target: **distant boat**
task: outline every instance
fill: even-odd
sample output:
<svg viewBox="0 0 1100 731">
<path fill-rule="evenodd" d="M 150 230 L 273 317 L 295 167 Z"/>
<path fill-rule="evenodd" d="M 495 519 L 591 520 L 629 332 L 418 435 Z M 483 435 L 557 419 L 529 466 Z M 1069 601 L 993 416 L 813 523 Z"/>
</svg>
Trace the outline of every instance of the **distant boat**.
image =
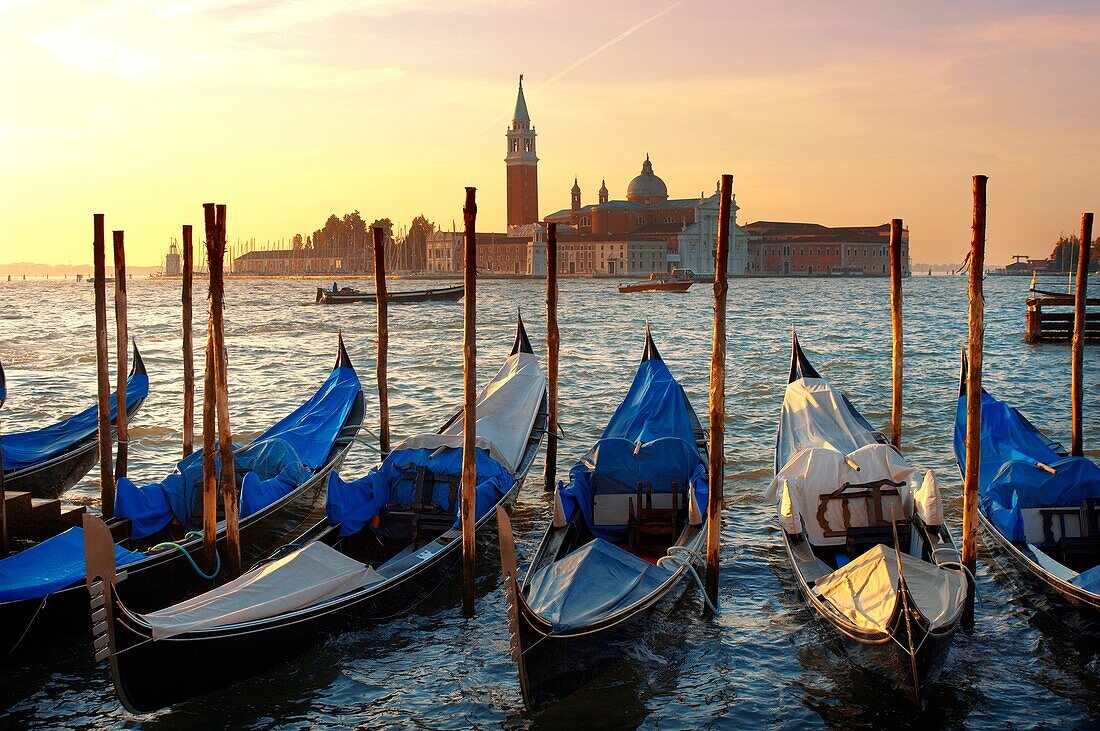
<svg viewBox="0 0 1100 731">
<path fill-rule="evenodd" d="M 460 301 L 464 295 L 464 285 L 456 285 L 442 288 L 387 292 L 387 302 L 397 304 L 423 302 L 446 301 Z M 374 303 L 376 299 L 375 291 L 365 292 L 346 287 L 336 291 L 326 289 L 318 287 L 316 291 L 316 302 L 323 304 L 340 304 L 360 302 Z"/>
<path fill-rule="evenodd" d="M 114 283 L 115 279 L 114 277 L 105 277 L 103 281 L 106 283 Z M 89 277 L 86 281 L 90 284 L 94 284 L 96 280 L 93 275 L 93 277 Z"/>
<path fill-rule="evenodd" d="M 696 277 L 693 271 L 689 269 L 674 269 L 671 275 L 651 273 L 649 280 L 635 283 L 620 283 L 617 290 L 621 293 L 631 293 L 651 291 L 672 292 L 687 292 L 695 281 Z"/>
</svg>

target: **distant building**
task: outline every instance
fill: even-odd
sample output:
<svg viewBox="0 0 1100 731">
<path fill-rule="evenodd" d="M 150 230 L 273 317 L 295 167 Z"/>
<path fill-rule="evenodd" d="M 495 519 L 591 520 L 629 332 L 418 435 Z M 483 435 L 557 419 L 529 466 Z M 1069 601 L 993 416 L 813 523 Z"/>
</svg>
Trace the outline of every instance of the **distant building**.
<svg viewBox="0 0 1100 731">
<path fill-rule="evenodd" d="M 890 225 L 851 227 L 827 227 L 820 224 L 765 221 L 757 221 L 746 226 L 749 236 L 749 273 L 756 275 L 802 276 L 889 276 L 889 247 Z M 903 277 L 911 275 L 909 250 L 909 230 L 902 229 L 902 265 Z"/>
<path fill-rule="evenodd" d="M 180 276 L 182 273 L 181 257 L 175 242 L 170 245 L 165 261 L 165 274 L 168 276 Z"/>
<path fill-rule="evenodd" d="M 538 190 L 536 144 L 536 133 L 528 111 L 523 92 L 522 74 L 519 79 L 519 88 L 511 126 L 507 132 L 508 149 L 506 158 L 507 206 L 507 223 L 509 227 L 534 223 L 538 221 Z"/>
<path fill-rule="evenodd" d="M 605 179 L 600 186 L 597 204 L 582 205 L 580 186 L 576 178 L 571 193 L 571 207 L 548 215 L 546 221 L 569 226 L 575 233 L 558 234 L 559 245 L 586 243 L 592 245 L 592 274 L 643 276 L 653 272 L 667 272 L 674 268 L 688 268 L 701 275 L 710 275 L 714 273 L 720 197 L 718 189 L 711 195 L 685 199 L 670 199 L 665 182 L 654 173 L 653 165 L 647 154 L 639 174 L 628 183 L 626 200 L 611 200 Z M 730 216 L 731 239 L 728 274 L 739 275 L 746 273 L 748 264 L 748 232 L 736 223 L 736 214 L 739 209 L 734 198 Z M 663 257 L 656 256 L 663 246 Z"/>
<path fill-rule="evenodd" d="M 284 249 L 282 250 L 250 251 L 234 259 L 233 270 L 234 275 L 298 275 L 321 274 L 346 275 L 373 274 L 373 252 L 369 255 L 365 252 L 350 256 L 318 252 L 311 249 Z"/>
</svg>

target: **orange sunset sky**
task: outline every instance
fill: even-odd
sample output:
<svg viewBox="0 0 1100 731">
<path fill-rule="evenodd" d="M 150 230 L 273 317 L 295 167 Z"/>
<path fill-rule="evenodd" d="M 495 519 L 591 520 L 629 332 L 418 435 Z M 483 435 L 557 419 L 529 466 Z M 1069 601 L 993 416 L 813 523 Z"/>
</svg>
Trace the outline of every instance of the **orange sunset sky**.
<svg viewBox="0 0 1100 731">
<path fill-rule="evenodd" d="M 91 259 L 91 212 L 106 212 L 108 229 L 125 228 L 130 264 L 156 265 L 183 222 L 200 226 L 203 201 L 228 203 L 229 238 L 277 239 L 318 229 L 329 214 L 359 210 L 368 221 L 385 215 L 404 226 L 419 212 L 446 226 L 460 219 L 464 185 L 478 186 L 479 229 L 504 228 L 505 136 L 520 72 L 539 142 L 540 214 L 567 207 L 574 174 L 591 203 L 603 177 L 618 199 L 648 152 L 674 198 L 711 192 L 720 173 L 733 172 L 741 224 L 760 219 L 813 221 L 833 225 L 877 224 L 901 216 L 910 228 L 914 262 L 961 262 L 970 236 L 970 175 L 989 174 L 989 263 L 1005 264 L 1013 253 L 1046 256 L 1059 233 L 1076 232 L 1081 212 L 1100 207 L 1100 2 L 769 2 L 630 0 L 272 0 L 149 2 L 0 1 L 0 262 L 86 263 Z"/>
</svg>

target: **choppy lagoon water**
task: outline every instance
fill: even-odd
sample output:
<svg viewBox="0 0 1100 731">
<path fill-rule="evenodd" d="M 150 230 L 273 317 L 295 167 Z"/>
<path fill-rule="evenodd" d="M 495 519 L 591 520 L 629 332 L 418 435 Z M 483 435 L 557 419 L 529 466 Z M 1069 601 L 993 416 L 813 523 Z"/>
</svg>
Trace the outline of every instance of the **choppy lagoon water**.
<svg viewBox="0 0 1100 731">
<path fill-rule="evenodd" d="M 890 347 L 888 280 L 733 280 L 729 306 L 727 466 L 720 618 L 705 617 L 694 589 L 640 636 L 629 663 L 614 667 L 595 685 L 536 718 L 525 713 L 507 651 L 507 631 L 495 553 L 483 559 L 476 618 L 461 618 L 457 585 L 411 616 L 333 638 L 300 659 L 232 689 L 153 716 L 131 717 L 122 709 L 85 641 L 45 657 L 27 657 L 0 671 L 0 722 L 4 727 L 297 728 L 715 728 L 957 726 L 1093 727 L 1100 716 L 1100 644 L 1072 614 L 1048 599 L 1019 600 L 1020 582 L 982 550 L 978 575 L 982 601 L 974 633 L 960 633 L 926 712 L 919 717 L 882 682 L 851 665 L 802 605 L 761 493 L 770 476 L 775 424 L 788 370 L 790 331 L 794 325 L 817 368 L 843 388 L 874 425 L 889 425 Z M 685 295 L 618 295 L 610 281 L 561 282 L 561 420 L 569 438 L 559 446 L 559 477 L 596 438 L 632 378 L 647 317 L 663 355 L 705 420 L 710 340 L 710 287 L 698 285 Z M 374 385 L 375 311 L 373 305 L 315 306 L 312 281 L 234 281 L 227 285 L 227 319 L 233 432 L 242 438 L 258 432 L 301 402 L 328 373 L 335 355 L 336 332 L 342 331 L 367 393 L 369 429 L 378 430 Z M 68 280 L 0 283 L 0 356 L 8 372 L 10 398 L 1 415 L 5 432 L 35 426 L 92 404 L 95 388 L 92 286 Z M 905 450 L 911 463 L 938 470 L 950 498 L 949 519 L 958 531 L 961 486 L 950 447 L 960 348 L 966 333 L 966 279 L 916 276 L 905 283 L 906 361 Z M 461 401 L 461 304 L 390 307 L 390 405 L 393 439 L 435 428 Z M 178 460 L 182 403 L 179 281 L 132 280 L 129 320 L 150 372 L 151 396 L 131 429 L 131 477 L 158 479 Z M 1010 397 L 1039 427 L 1068 442 L 1069 348 L 1023 344 L 1025 278 L 987 278 L 986 388 Z M 510 347 L 516 309 L 521 308 L 538 355 L 545 354 L 544 292 L 542 282 L 484 281 L 479 283 L 479 382 L 493 374 Z M 521 564 L 533 551 L 550 509 L 540 486 L 541 457 L 523 491 L 514 518 Z M 1085 370 L 1086 448 L 1097 457 L 1100 370 L 1090 361 Z M 351 452 L 342 472 L 362 475 L 378 455 L 362 443 Z M 67 495 L 71 501 L 94 504 L 99 488 L 88 478 Z M 197 341 L 205 332 L 205 282 L 199 282 L 195 304 Z M 415 282 L 396 282 L 391 288 L 417 288 Z"/>
</svg>

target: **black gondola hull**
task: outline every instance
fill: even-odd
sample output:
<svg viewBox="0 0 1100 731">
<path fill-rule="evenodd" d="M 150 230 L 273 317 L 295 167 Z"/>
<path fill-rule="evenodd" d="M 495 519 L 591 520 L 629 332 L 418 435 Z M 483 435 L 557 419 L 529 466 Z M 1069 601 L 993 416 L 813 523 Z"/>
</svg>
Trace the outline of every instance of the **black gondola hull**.
<svg viewBox="0 0 1100 731">
<path fill-rule="evenodd" d="M 671 582 L 664 590 L 654 594 L 628 614 L 618 618 L 613 623 L 593 626 L 576 633 L 562 635 L 546 632 L 549 628 L 524 602 L 520 602 L 519 623 L 520 684 L 526 707 L 533 712 L 539 712 L 586 686 L 607 670 L 608 664 L 625 657 L 624 651 L 637 645 L 638 636 L 644 632 L 647 622 L 659 605 L 669 604 L 682 597 L 687 576 L 685 571 L 677 581 Z"/>
<path fill-rule="evenodd" d="M 464 295 L 464 286 L 459 286 L 434 289 L 406 291 L 388 292 L 386 301 L 390 304 L 399 304 L 429 302 L 452 302 L 461 300 Z M 325 304 L 376 303 L 376 295 L 372 292 L 356 292 L 342 293 L 318 288 L 316 302 Z"/>
<path fill-rule="evenodd" d="M 134 619 L 115 615 L 116 649 L 113 662 L 117 689 L 126 707 L 134 712 L 150 712 L 195 698 L 254 677 L 298 656 L 311 646 L 337 634 L 409 613 L 446 583 L 457 578 L 462 563 L 461 540 L 456 538 L 436 559 L 425 563 L 399 581 L 389 582 L 378 590 L 351 601 L 307 610 L 245 632 L 226 628 L 151 642 L 143 624 L 141 631 L 134 631 Z M 495 537 L 495 523 L 487 521 L 478 526 L 477 539 L 483 543 Z M 518 482 L 499 504 L 511 509 L 521 488 Z"/>
</svg>

